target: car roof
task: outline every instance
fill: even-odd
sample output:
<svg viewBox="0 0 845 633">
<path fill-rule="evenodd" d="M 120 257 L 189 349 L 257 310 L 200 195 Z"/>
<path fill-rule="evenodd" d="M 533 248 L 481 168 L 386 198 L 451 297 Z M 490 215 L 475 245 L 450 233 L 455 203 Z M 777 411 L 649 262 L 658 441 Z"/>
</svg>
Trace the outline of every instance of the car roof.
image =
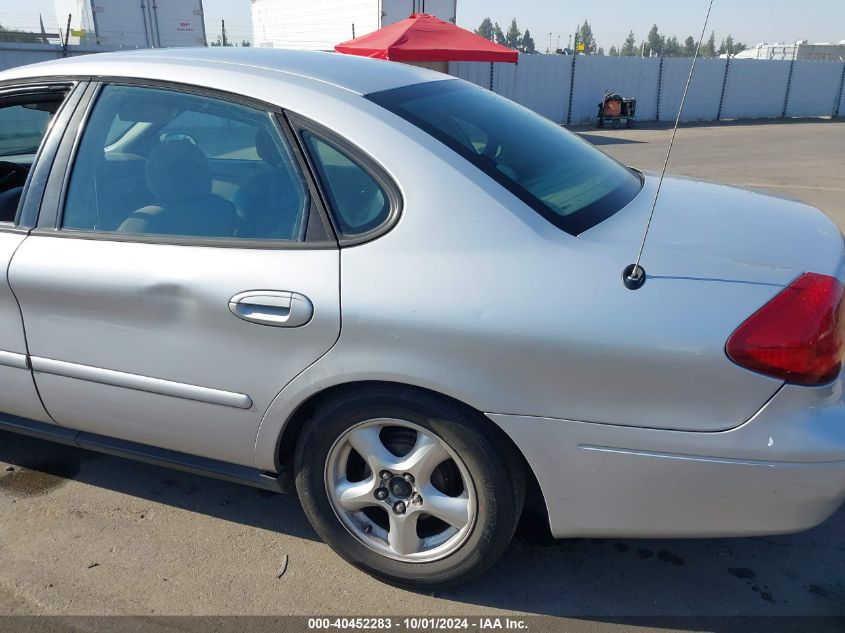
<svg viewBox="0 0 845 633">
<path fill-rule="evenodd" d="M 282 79 L 286 75 L 331 85 L 362 95 L 424 82 L 452 79 L 445 74 L 409 65 L 334 53 L 245 47 L 208 47 L 192 48 L 146 49 L 83 55 L 19 67 L 0 73 L 0 80 L 57 76 L 84 76 L 129 77 L 141 79 L 168 79 L 175 82 L 193 83 L 184 79 L 191 76 L 191 69 L 200 66 L 218 65 L 222 68 L 269 79 Z M 221 74 L 221 82 L 209 87 L 238 92 L 241 87 L 231 73 Z"/>
</svg>

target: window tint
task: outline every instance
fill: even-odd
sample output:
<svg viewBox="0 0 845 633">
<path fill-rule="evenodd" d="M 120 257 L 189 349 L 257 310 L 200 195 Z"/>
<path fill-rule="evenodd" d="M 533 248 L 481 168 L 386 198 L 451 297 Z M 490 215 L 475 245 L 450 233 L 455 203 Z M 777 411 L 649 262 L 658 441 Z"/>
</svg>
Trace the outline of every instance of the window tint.
<svg viewBox="0 0 845 633">
<path fill-rule="evenodd" d="M 369 95 L 370 99 L 419 127 L 461 155 L 512 192 L 561 229 L 576 235 L 596 225 L 628 204 L 641 189 L 641 180 L 636 174 L 556 124 L 490 91 L 459 81 L 440 81 L 410 86 Z"/>
<path fill-rule="evenodd" d="M 248 239 L 301 240 L 310 204 L 307 187 L 286 143 L 278 133 L 268 113 L 238 104 L 186 93 L 139 87 L 111 85 L 102 89 L 89 119 L 72 169 L 62 222 L 63 228 L 137 235 Z"/>
<path fill-rule="evenodd" d="M 209 158 L 228 159 L 261 160 L 256 148 L 254 128 L 247 123 L 202 112 L 188 111 L 181 114 L 161 129 L 161 137 L 166 138 L 175 135 L 186 135 L 192 138 L 202 147 Z"/>
<path fill-rule="evenodd" d="M 5 157 L 31 154 L 35 154 L 46 132 L 55 108 L 42 109 L 44 104 L 34 103 L 28 103 L 4 107 L 0 106 L 0 156 Z M 46 104 L 50 107 L 55 104 Z"/>
<path fill-rule="evenodd" d="M 58 110 L 64 98 L 62 93 L 10 97 L 0 101 L 0 222 L 13 222 L 29 172 L 33 164 L 37 152 L 46 134 L 53 116 Z"/>
<path fill-rule="evenodd" d="M 386 221 L 390 213 L 390 202 L 389 197 L 373 176 L 358 163 L 332 144 L 306 131 L 304 136 L 307 147 L 328 197 L 339 230 L 346 236 L 354 236 L 363 234 L 377 227 Z"/>
</svg>

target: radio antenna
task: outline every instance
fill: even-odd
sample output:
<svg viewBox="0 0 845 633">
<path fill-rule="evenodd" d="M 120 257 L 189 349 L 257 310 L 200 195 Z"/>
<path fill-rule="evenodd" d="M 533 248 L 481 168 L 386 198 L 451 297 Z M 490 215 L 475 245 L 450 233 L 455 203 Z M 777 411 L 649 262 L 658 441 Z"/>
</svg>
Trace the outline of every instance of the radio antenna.
<svg viewBox="0 0 845 633">
<path fill-rule="evenodd" d="M 622 276 L 624 285 L 631 290 L 635 290 L 643 286 L 646 280 L 646 271 L 640 264 L 654 214 L 668 166 L 674 142 L 684 108 L 686 99 L 709 20 L 714 0 L 710 0 L 707 12 L 683 94 L 658 184 L 635 262 L 624 269 Z"/>
</svg>

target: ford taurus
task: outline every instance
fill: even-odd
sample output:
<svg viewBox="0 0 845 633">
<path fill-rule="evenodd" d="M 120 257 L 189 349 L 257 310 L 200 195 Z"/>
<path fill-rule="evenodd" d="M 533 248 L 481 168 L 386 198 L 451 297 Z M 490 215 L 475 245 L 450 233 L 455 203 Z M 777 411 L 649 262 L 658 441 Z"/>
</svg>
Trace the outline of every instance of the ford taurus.
<svg viewBox="0 0 845 633">
<path fill-rule="evenodd" d="M 385 581 L 423 588 L 465 580 L 488 569 L 507 547 L 527 503 L 542 513 L 554 536 L 702 537 L 792 532 L 816 525 L 837 510 L 845 495 L 845 413 L 842 399 L 844 239 L 822 213 L 798 203 L 695 180 L 666 178 L 642 262 L 648 274 L 642 288 L 629 290 L 619 275 L 635 254 L 657 185 L 657 177 L 623 166 L 560 127 L 485 89 L 421 68 L 331 54 L 211 48 L 92 55 L 14 69 L 0 74 L 0 261 L 0 428 L 281 491 L 294 487 L 317 533 L 345 559 Z"/>
</svg>

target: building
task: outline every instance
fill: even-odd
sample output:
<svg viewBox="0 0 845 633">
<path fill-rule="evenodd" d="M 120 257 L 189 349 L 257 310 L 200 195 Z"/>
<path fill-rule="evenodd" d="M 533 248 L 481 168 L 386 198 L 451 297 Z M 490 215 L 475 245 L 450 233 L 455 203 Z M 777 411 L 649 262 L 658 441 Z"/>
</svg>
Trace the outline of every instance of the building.
<svg viewBox="0 0 845 633">
<path fill-rule="evenodd" d="M 444 20 L 455 22 L 457 0 L 251 0 L 253 42 L 255 46 L 312 50 L 333 50 L 336 44 L 377 30 L 406 18 L 413 13 L 430 13 Z"/>
<path fill-rule="evenodd" d="M 773 44 L 761 43 L 752 48 L 734 55 L 733 58 L 738 59 L 789 60 L 795 59 L 805 61 L 845 61 L 845 39 L 837 44 L 825 43 L 811 44 L 805 40 L 790 44 L 777 43 Z"/>
<path fill-rule="evenodd" d="M 89 46 L 100 45 L 108 47 L 141 48 L 207 46 L 202 0 L 54 0 L 57 17 L 63 36 L 70 16 L 69 43 Z"/>
</svg>

